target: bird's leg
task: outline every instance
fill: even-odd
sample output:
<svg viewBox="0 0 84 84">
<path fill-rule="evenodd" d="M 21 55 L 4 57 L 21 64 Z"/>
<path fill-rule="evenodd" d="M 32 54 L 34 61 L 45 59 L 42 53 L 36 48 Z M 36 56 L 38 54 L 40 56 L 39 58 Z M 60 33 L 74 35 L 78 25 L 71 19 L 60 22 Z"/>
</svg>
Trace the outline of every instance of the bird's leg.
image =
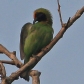
<svg viewBox="0 0 84 84">
<path fill-rule="evenodd" d="M 36 55 L 32 54 L 32 57 L 36 58 L 37 61 L 40 60 L 40 57 Z"/>
</svg>

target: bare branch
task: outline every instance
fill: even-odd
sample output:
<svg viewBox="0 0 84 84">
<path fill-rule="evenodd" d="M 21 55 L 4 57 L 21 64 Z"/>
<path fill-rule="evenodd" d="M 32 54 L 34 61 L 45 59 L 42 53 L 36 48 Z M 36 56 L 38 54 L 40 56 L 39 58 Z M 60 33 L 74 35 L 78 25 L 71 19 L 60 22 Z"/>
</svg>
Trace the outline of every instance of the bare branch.
<svg viewBox="0 0 84 84">
<path fill-rule="evenodd" d="M 75 15 L 71 18 L 69 23 L 68 26 L 69 28 L 78 18 L 82 17 L 81 16 L 84 12 L 84 6 L 79 10 L 77 11 Z"/>
<path fill-rule="evenodd" d="M 35 70 L 31 70 L 29 74 L 32 78 L 32 84 L 40 84 L 40 78 L 39 78 L 41 73 L 39 71 Z"/>
<path fill-rule="evenodd" d="M 22 64 L 16 57 L 14 54 L 14 52 L 12 53 L 7 50 L 4 46 L 0 44 L 0 52 L 5 54 L 12 60 L 13 60 L 16 65 L 17 66 L 21 66 Z"/>
<path fill-rule="evenodd" d="M 0 62 L 0 71 L 1 77 L 2 79 L 6 77 L 6 73 L 5 68 L 3 64 L 3 63 Z"/>
<path fill-rule="evenodd" d="M 14 61 L 10 61 L 4 60 L 0 60 L 0 62 L 7 64 L 15 65 Z"/>
<path fill-rule="evenodd" d="M 0 70 L 1 80 L 1 84 L 6 84 L 4 82 L 6 78 L 6 73 L 4 65 L 0 62 Z"/>
<path fill-rule="evenodd" d="M 59 0 L 57 0 L 58 6 L 58 11 L 60 19 L 61 25 L 62 26 L 63 26 L 62 15 L 61 16 L 61 11 L 60 7 L 61 7 L 59 3 Z"/>
</svg>

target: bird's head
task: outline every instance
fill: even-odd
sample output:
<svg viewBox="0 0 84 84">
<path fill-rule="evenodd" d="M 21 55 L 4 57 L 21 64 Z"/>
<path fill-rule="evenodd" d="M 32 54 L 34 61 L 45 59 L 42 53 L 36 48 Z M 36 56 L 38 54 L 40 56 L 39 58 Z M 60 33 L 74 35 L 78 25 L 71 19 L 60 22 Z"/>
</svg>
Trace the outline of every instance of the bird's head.
<svg viewBox="0 0 84 84">
<path fill-rule="evenodd" d="M 52 17 L 50 12 L 48 12 L 50 11 L 44 8 L 38 8 L 40 9 L 36 9 L 34 12 L 34 16 L 33 14 L 34 18 L 33 24 L 35 24 L 36 21 L 41 22 L 46 22 L 51 25 L 52 25 L 53 21 L 52 23 Z"/>
</svg>

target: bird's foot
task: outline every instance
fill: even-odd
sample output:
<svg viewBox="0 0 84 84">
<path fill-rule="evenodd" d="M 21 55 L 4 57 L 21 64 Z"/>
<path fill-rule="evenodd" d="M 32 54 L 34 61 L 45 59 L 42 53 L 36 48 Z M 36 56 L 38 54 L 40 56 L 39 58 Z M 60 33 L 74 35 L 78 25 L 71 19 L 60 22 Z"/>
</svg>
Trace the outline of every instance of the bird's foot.
<svg viewBox="0 0 84 84">
<path fill-rule="evenodd" d="M 32 58 L 33 57 L 37 59 L 37 61 L 40 60 L 40 57 L 36 55 L 32 54 Z"/>
</svg>

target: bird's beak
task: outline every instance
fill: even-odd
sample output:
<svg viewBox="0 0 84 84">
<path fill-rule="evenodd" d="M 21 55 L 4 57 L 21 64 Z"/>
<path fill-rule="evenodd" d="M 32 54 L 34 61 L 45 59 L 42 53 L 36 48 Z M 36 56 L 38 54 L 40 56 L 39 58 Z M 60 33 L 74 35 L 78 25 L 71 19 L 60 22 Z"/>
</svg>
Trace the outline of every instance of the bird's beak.
<svg viewBox="0 0 84 84">
<path fill-rule="evenodd" d="M 36 18 L 33 20 L 33 24 L 35 24 L 35 22 L 36 22 L 38 18 Z"/>
</svg>

